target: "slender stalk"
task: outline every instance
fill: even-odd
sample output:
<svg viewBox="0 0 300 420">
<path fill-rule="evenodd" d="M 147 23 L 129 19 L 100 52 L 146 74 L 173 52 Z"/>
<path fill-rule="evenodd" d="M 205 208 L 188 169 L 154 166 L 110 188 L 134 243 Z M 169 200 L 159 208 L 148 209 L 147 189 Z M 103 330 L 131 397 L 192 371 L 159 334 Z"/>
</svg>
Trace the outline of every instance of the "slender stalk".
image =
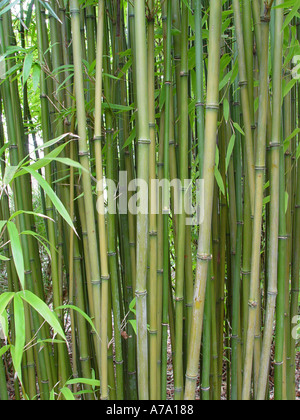
<svg viewBox="0 0 300 420">
<path fill-rule="evenodd" d="M 269 37 L 270 10 L 266 4 L 262 1 L 261 17 L 262 47 L 262 51 L 260 75 L 260 100 L 257 150 L 256 165 L 255 208 L 254 216 L 252 254 L 250 294 L 249 307 L 249 315 L 244 373 L 243 391 L 242 396 L 243 400 L 250 400 L 253 357 L 254 346 L 255 329 L 259 308 L 259 297 L 258 293 L 259 289 L 260 273 L 260 259 L 261 255 L 260 250 L 263 201 L 264 177 L 266 162 L 267 106 L 268 108 L 268 69 Z"/>
<path fill-rule="evenodd" d="M 79 5 L 77 0 L 70 0 L 70 8 L 72 25 L 73 43 L 74 69 L 75 73 L 75 90 L 77 109 L 79 144 L 79 154 L 80 162 L 84 170 L 82 174 L 82 183 L 84 195 L 84 203 L 88 238 L 88 243 L 90 258 L 91 282 L 93 290 L 94 312 L 95 326 L 100 337 L 101 326 L 100 323 L 101 305 L 100 286 L 101 280 L 98 253 L 98 245 L 97 241 L 91 182 L 89 174 L 90 170 L 89 163 L 89 155 L 86 134 L 86 117 L 85 108 L 84 89 L 82 69 L 82 48 L 80 34 L 80 12 Z M 98 365 L 100 370 L 100 343 L 98 343 L 96 350 Z"/>
<path fill-rule="evenodd" d="M 219 103 L 219 90 L 217 81 L 219 77 L 220 61 L 221 24 L 222 20 L 222 6 L 219 1 L 211 0 L 209 61 L 208 68 L 208 76 L 206 126 L 205 136 L 206 142 L 204 156 L 204 184 L 205 192 L 204 221 L 200 228 L 197 259 L 198 259 L 197 265 L 194 300 L 193 313 L 191 328 L 190 345 L 186 378 L 185 399 L 189 400 L 195 398 L 195 390 L 198 373 L 198 363 L 199 359 L 202 335 L 204 306 L 206 286 L 208 270 L 208 265 L 211 258 L 210 249 L 212 212 L 214 183 L 214 173 L 216 146 L 216 138 Z"/>
<path fill-rule="evenodd" d="M 283 11 L 280 9 L 276 9 L 275 16 L 275 37 L 274 42 L 276 46 L 274 50 L 273 83 L 273 99 L 272 126 L 271 151 L 272 155 L 271 160 L 272 161 L 270 178 L 271 196 L 270 219 L 270 243 L 269 258 L 268 295 L 263 344 L 260 365 L 260 370 L 257 399 L 263 399 L 265 398 L 269 369 L 270 352 L 273 339 L 273 326 L 274 322 L 277 293 L 278 259 L 278 244 L 279 222 L 280 194 L 279 182 L 280 170 L 279 162 L 280 158 L 281 130 L 281 119 L 282 85 L 281 81 L 282 67 L 283 33 L 282 34 L 283 18 Z M 278 0 L 276 5 L 281 5 L 282 1 Z"/>
<path fill-rule="evenodd" d="M 239 62 L 239 73 L 241 92 L 241 100 L 243 112 L 243 116 L 245 127 L 247 156 L 247 160 L 249 181 L 250 186 L 251 206 L 253 213 L 254 207 L 254 200 L 255 182 L 254 167 L 253 144 L 252 132 L 251 123 L 251 114 L 249 98 L 247 77 L 246 68 L 245 50 L 244 39 L 242 29 L 242 25 L 240 7 L 240 2 L 237 0 L 233 0 L 233 7 L 235 19 L 235 26 L 237 38 L 237 42 Z"/>
<path fill-rule="evenodd" d="M 148 216 L 140 212 L 137 216 L 137 229 L 138 233 L 137 250 L 136 306 L 137 318 L 137 350 L 139 398 L 143 400 L 149 399 L 148 372 L 148 356 L 147 317 L 147 292 L 146 288 L 147 276 L 147 259 L 148 237 Z M 145 22 L 145 0 L 136 0 L 135 5 L 135 37 L 136 59 L 139 64 L 139 70 L 136 75 L 137 83 L 137 103 L 139 123 L 138 152 L 138 179 L 144 181 L 148 186 L 149 172 L 149 147 L 150 143 L 149 122 L 149 112 L 147 87 L 148 83 L 147 76 L 147 56 Z M 145 197 L 148 200 L 148 191 Z"/>
</svg>

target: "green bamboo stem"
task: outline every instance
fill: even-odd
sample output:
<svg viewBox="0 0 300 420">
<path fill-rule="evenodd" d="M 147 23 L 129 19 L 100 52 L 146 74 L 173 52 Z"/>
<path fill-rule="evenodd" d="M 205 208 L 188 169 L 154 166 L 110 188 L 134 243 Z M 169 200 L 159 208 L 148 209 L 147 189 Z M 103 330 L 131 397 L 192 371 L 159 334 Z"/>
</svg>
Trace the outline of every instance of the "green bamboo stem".
<svg viewBox="0 0 300 420">
<path fill-rule="evenodd" d="M 163 267 L 163 210 L 162 212 L 163 204 L 162 189 L 160 189 L 158 199 L 159 213 L 157 218 L 158 238 L 158 252 L 157 265 L 158 269 L 157 274 L 158 274 L 157 303 L 157 318 L 158 328 L 157 351 L 157 377 L 162 380 L 158 380 L 157 395 L 158 399 L 163 399 L 162 376 L 163 367 L 162 364 L 162 348 L 163 308 L 163 276 L 164 272 Z M 165 109 L 163 108 L 160 119 L 159 148 L 157 166 L 157 170 L 158 180 L 161 181 L 164 179 L 164 143 L 165 121 Z"/>
<path fill-rule="evenodd" d="M 242 25 L 240 8 L 240 4 L 238 0 L 233 0 L 233 6 L 235 21 L 235 27 L 237 39 L 237 43 L 239 62 L 239 74 L 241 93 L 241 99 L 245 129 L 245 138 L 247 153 L 247 160 L 249 179 L 250 189 L 251 203 L 252 215 L 254 208 L 255 175 L 253 148 L 253 141 L 251 123 L 251 114 L 248 87 L 247 72 L 245 54 L 245 49 L 244 38 L 242 30 Z"/>
<path fill-rule="evenodd" d="M 204 304 L 209 261 L 211 258 L 210 252 L 212 209 L 213 202 L 214 180 L 214 173 L 216 146 L 216 137 L 219 103 L 219 90 L 217 81 L 219 77 L 220 59 L 221 23 L 222 19 L 222 6 L 220 2 L 216 1 L 211 1 L 210 31 L 210 50 L 208 70 L 208 76 L 206 126 L 205 136 L 206 142 L 204 156 L 204 173 L 205 190 L 204 221 L 200 228 L 197 259 L 198 259 L 196 276 L 194 300 L 193 313 L 191 328 L 190 345 L 186 378 L 185 400 L 193 399 L 195 395 L 195 390 L 198 373 L 198 363 L 199 359 L 202 335 Z"/>
<path fill-rule="evenodd" d="M 236 239 L 235 254 L 234 277 L 233 312 L 232 333 L 235 338 L 233 341 L 232 354 L 232 364 L 233 368 L 232 383 L 232 399 L 241 399 L 242 374 L 240 365 L 242 356 L 241 349 L 241 272 L 242 250 L 243 224 L 242 188 L 242 164 L 241 136 L 237 132 L 234 153 L 235 180 L 236 198 Z M 240 120 L 239 107 L 234 107 L 234 120 L 240 124 Z M 238 103 L 239 96 L 237 94 L 235 98 L 235 103 Z M 235 205 L 231 201 L 230 205 Z"/>
<path fill-rule="evenodd" d="M 271 157 L 272 162 L 270 178 L 271 196 L 270 219 L 270 243 L 269 258 L 268 295 L 265 324 L 263 344 L 260 365 L 260 370 L 257 399 L 263 400 L 265 398 L 269 369 L 270 352 L 273 339 L 273 326 L 275 315 L 277 292 L 278 262 L 278 243 L 279 221 L 280 195 L 279 181 L 280 173 L 280 167 L 279 163 L 280 159 L 281 129 L 281 119 L 282 85 L 281 81 L 282 67 L 283 33 L 282 34 L 283 18 L 283 10 L 277 9 L 275 13 L 275 37 L 274 42 L 276 46 L 274 50 L 273 83 L 273 105 L 272 120 Z M 277 5 L 283 4 L 281 0 L 278 0 Z"/>
<path fill-rule="evenodd" d="M 102 399 L 108 399 L 109 392 L 108 389 L 108 378 L 107 359 L 108 353 L 107 349 L 108 325 L 107 309 L 108 303 L 108 282 L 110 278 L 108 266 L 105 219 L 104 200 L 101 190 L 103 190 L 102 144 L 101 143 L 102 139 L 101 115 L 102 103 L 102 80 L 103 58 L 103 53 L 104 47 L 103 43 L 104 35 L 104 1 L 100 0 L 98 10 L 97 45 L 97 58 L 96 75 L 95 98 L 95 121 L 94 132 L 96 167 L 96 173 L 98 185 L 97 190 L 98 199 L 97 200 L 99 237 L 100 249 L 101 273 L 102 284 L 101 289 L 101 302 L 102 306 L 101 321 L 101 393 Z"/>
<path fill-rule="evenodd" d="M 149 226 L 149 240 L 150 270 L 149 274 L 150 316 L 149 314 L 150 322 L 149 356 L 150 358 L 150 399 L 156 400 L 157 396 L 157 383 L 158 381 L 157 374 L 157 309 L 156 305 L 157 299 L 157 219 L 156 212 L 152 213 L 152 208 L 157 208 L 157 198 L 156 191 L 151 190 L 149 203 L 150 207 Z M 155 112 L 155 59 L 154 55 L 155 51 L 154 31 L 155 33 L 154 1 L 152 0 L 149 4 L 148 31 L 148 73 L 149 87 L 148 91 L 149 97 L 149 116 L 150 138 L 151 142 L 150 149 L 149 172 L 149 182 L 156 180 L 156 135 Z"/>
<path fill-rule="evenodd" d="M 292 209 L 293 197 L 292 174 L 293 174 L 292 167 L 292 141 L 290 141 L 285 152 L 285 177 L 287 206 L 286 211 L 286 227 L 287 241 L 286 266 L 285 297 L 285 346 L 286 352 L 285 356 L 287 395 L 287 399 L 290 400 L 292 396 L 291 393 L 291 384 L 290 380 L 291 374 L 291 334 L 290 311 L 290 286 L 291 270 L 292 248 Z M 284 98 L 283 124 L 284 128 L 284 139 L 288 138 L 292 132 L 292 94 L 290 90 Z M 286 80 L 288 84 L 291 80 L 290 63 L 287 69 Z"/>
<path fill-rule="evenodd" d="M 100 320 L 101 314 L 101 303 L 100 286 L 101 280 L 98 253 L 98 247 L 96 231 L 92 192 L 92 188 L 91 184 L 87 141 L 86 134 L 86 120 L 82 66 L 82 48 L 80 34 L 80 12 L 79 5 L 77 0 L 71 0 L 70 6 L 73 40 L 74 72 L 75 70 L 75 90 L 77 110 L 79 145 L 79 154 L 80 162 L 84 169 L 82 176 L 82 183 L 84 195 L 84 201 L 88 238 L 88 243 L 90 258 L 91 282 L 93 291 L 95 327 L 99 335 L 101 330 Z M 100 343 L 97 344 L 96 351 L 99 368 L 100 366 Z"/>
<path fill-rule="evenodd" d="M 8 80 L 4 80 L 4 90 L 5 94 L 4 101 L 4 107 L 8 129 L 8 140 L 10 144 L 10 161 L 12 165 L 17 166 L 19 161 L 18 151 L 22 151 L 23 146 L 20 141 L 20 137 L 16 134 L 16 129 L 14 117 L 15 113 L 12 103 L 12 99 L 14 94 L 10 89 L 11 86 Z M 27 239 L 24 235 L 22 238 L 22 245 L 24 249 L 25 281 L 26 287 L 34 293 L 34 288 L 30 260 L 29 248 Z M 39 358 L 40 368 L 42 372 L 43 384 L 43 388 L 41 391 L 42 398 L 48 399 L 49 393 L 49 381 L 45 378 L 47 378 L 45 359 L 45 351 L 39 353 Z M 25 190 L 22 184 L 22 180 L 17 179 L 13 186 L 15 206 L 16 209 L 24 209 L 23 200 L 23 191 Z M 1 51 L 2 53 L 6 50 L 7 42 L 4 33 L 9 34 L 8 30 L 9 26 L 7 21 L 8 16 L 4 14 L 4 23 L 2 18 L 0 21 Z M 40 324 L 37 314 L 33 310 L 32 317 L 35 332 L 39 330 Z M 24 215 L 20 215 L 20 223 L 19 228 L 23 231 L 27 230 L 26 221 Z M 40 331 L 37 335 L 42 339 Z M 4 32 L 4 24 L 5 22 L 6 32 Z"/>
<path fill-rule="evenodd" d="M 176 316 L 176 334 L 175 338 L 176 342 L 174 367 L 175 371 L 175 399 L 182 399 L 184 390 L 183 371 L 183 327 L 184 293 L 184 275 L 186 243 L 186 215 L 184 205 L 188 191 L 183 186 L 189 175 L 188 172 L 188 105 L 187 101 L 188 97 L 188 9 L 186 5 L 183 5 L 182 12 L 182 27 L 181 32 L 182 36 L 180 86 L 181 103 L 179 105 L 180 117 L 179 138 L 180 136 L 179 153 L 179 166 L 180 168 L 179 175 L 182 185 L 182 189 L 180 199 L 181 211 L 178 217 L 178 247 L 176 273 L 175 308 Z"/>
<path fill-rule="evenodd" d="M 147 276 L 147 259 L 148 237 L 148 215 L 139 213 L 137 216 L 137 230 L 138 234 L 137 245 L 137 259 L 136 298 L 137 328 L 137 347 L 138 381 L 139 399 L 144 400 L 149 399 L 149 392 L 148 379 L 149 375 L 148 368 L 148 348 L 147 325 L 147 292 L 146 288 Z M 149 149 L 150 141 L 148 96 L 147 87 L 147 56 L 145 22 L 145 0 L 137 0 L 135 3 L 135 37 L 136 59 L 139 64 L 139 70 L 136 75 L 137 85 L 137 103 L 139 123 L 138 138 L 138 179 L 145 181 L 148 185 L 149 173 Z"/>
<path fill-rule="evenodd" d="M 211 306 L 211 281 L 207 282 L 207 290 L 205 300 L 204 321 L 203 336 L 203 352 L 202 367 L 201 397 L 203 401 L 208 401 L 210 398 L 210 382 L 211 360 Z M 211 264 L 209 264 L 208 279 L 210 280 L 211 276 Z"/>
<path fill-rule="evenodd" d="M 256 165 L 255 209 L 254 216 L 252 250 L 253 248 L 252 261 L 252 265 L 249 306 L 249 316 L 246 349 L 242 398 L 246 400 L 250 399 L 252 370 L 254 349 L 255 329 L 259 308 L 259 297 L 258 293 L 259 289 L 260 273 L 260 259 L 261 255 L 260 250 L 263 201 L 264 176 L 266 161 L 267 108 L 268 102 L 268 73 L 269 33 L 270 11 L 263 1 L 262 3 L 261 18 L 263 51 L 261 59 L 260 80 L 260 107 L 259 114 L 258 139 Z"/>
</svg>

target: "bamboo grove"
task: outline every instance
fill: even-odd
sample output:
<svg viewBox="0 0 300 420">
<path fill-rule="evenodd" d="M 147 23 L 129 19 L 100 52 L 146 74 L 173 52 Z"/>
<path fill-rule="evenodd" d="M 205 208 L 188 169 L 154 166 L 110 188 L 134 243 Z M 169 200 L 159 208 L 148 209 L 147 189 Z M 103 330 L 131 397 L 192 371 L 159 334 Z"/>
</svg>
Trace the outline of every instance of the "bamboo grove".
<svg viewBox="0 0 300 420">
<path fill-rule="evenodd" d="M 296 374 L 299 356 L 300 172 L 299 164 L 300 102 L 299 75 L 300 51 L 300 0 L 1 0 L 0 5 L 0 49 L 1 59 L 0 110 L 1 205 L 0 210 L 0 320 L 1 324 L 0 359 L 0 399 L 167 400 L 221 400 L 293 400 L 300 395 Z M 202 216 L 199 223 L 187 223 L 189 210 L 175 211 L 189 193 L 195 208 L 197 192 L 195 186 L 197 180 L 204 180 L 200 203 Z M 142 187 L 161 180 L 180 181 L 180 188 L 154 190 Z M 125 197 L 125 206 L 135 203 L 157 211 L 121 212 Z M 112 181 L 118 188 L 106 188 Z"/>
</svg>

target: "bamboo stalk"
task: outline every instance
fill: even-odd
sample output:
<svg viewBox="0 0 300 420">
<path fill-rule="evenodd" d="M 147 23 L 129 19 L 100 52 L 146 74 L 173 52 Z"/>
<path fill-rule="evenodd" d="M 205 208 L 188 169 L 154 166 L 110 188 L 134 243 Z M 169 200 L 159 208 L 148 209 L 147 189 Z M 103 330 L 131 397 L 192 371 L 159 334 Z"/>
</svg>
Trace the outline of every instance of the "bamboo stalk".
<svg viewBox="0 0 300 420">
<path fill-rule="evenodd" d="M 147 292 L 146 288 L 147 270 L 148 220 L 148 215 L 139 213 L 137 216 L 137 230 L 138 234 L 137 245 L 137 259 L 136 298 L 137 326 L 137 350 L 138 380 L 139 398 L 143 400 L 149 399 L 148 375 L 148 356 L 147 317 Z M 147 83 L 147 56 L 145 24 L 145 0 L 137 0 L 135 3 L 135 37 L 136 59 L 139 64 L 139 70 L 136 75 L 137 83 L 137 102 L 139 123 L 138 138 L 138 179 L 143 180 L 148 186 L 149 172 L 149 147 L 150 143 L 149 122 L 149 113 Z M 148 192 L 145 198 L 148 199 Z"/>
<path fill-rule="evenodd" d="M 251 378 L 253 358 L 255 330 L 255 325 L 257 320 L 259 307 L 259 297 L 258 293 L 259 289 L 260 273 L 260 250 L 263 198 L 264 176 L 266 161 L 266 143 L 268 92 L 268 56 L 270 11 L 268 5 L 262 2 L 261 16 L 262 50 L 260 76 L 260 109 L 259 114 L 258 137 L 256 168 L 255 206 L 253 230 L 253 241 L 252 246 L 253 252 L 252 256 L 249 307 L 249 314 L 245 361 L 243 391 L 242 396 L 243 400 L 250 399 Z"/>
<path fill-rule="evenodd" d="M 198 373 L 198 363 L 200 352 L 204 306 L 204 300 L 206 287 L 208 264 L 211 258 L 210 253 L 211 227 L 214 181 L 214 172 L 216 145 L 216 138 L 219 103 L 219 91 L 217 81 L 219 76 L 222 9 L 220 2 L 212 0 L 211 5 L 210 28 L 210 52 L 208 70 L 208 77 L 206 127 L 205 136 L 206 140 L 204 156 L 204 173 L 205 191 L 204 222 L 200 227 L 198 250 L 197 259 L 198 257 L 194 299 L 193 314 L 191 328 L 190 345 L 186 378 L 185 399 L 193 399 L 195 395 L 195 390 Z"/>
<path fill-rule="evenodd" d="M 263 345 L 260 366 L 260 372 L 257 399 L 264 399 L 266 391 L 269 368 L 270 353 L 273 337 L 273 327 L 277 294 L 278 258 L 278 242 L 279 220 L 280 196 L 279 185 L 280 167 L 279 169 L 281 134 L 281 119 L 282 85 L 281 86 L 283 37 L 282 33 L 283 17 L 282 9 L 277 9 L 275 13 L 275 37 L 274 42 L 276 46 L 274 50 L 273 84 L 272 140 L 270 144 L 272 148 L 272 162 L 270 178 L 271 196 L 270 221 L 271 219 L 270 232 L 269 270 L 268 286 L 268 295 Z M 281 0 L 278 0 L 277 5 L 282 4 Z"/>
</svg>

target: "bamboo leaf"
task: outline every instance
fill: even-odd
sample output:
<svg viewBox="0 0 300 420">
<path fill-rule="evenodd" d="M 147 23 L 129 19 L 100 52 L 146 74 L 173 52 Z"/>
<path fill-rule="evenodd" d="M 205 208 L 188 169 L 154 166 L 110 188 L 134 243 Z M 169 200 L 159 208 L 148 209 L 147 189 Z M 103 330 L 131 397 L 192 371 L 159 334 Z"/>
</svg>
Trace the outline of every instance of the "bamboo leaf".
<svg viewBox="0 0 300 420">
<path fill-rule="evenodd" d="M 5 345 L 7 346 L 3 346 L 0 350 L 0 357 L 2 357 L 9 349 L 10 351 L 11 345 Z"/>
<path fill-rule="evenodd" d="M 69 309 L 74 310 L 80 314 L 89 324 L 94 332 L 98 335 L 98 333 L 94 324 L 91 318 L 83 311 L 79 308 L 73 305 L 64 305 L 57 308 L 55 309 L 60 310 L 64 310 Z"/>
<path fill-rule="evenodd" d="M 8 221 L 7 223 L 7 227 L 11 244 L 12 254 L 14 262 L 19 279 L 21 285 L 23 290 L 25 287 L 25 276 L 24 271 L 25 271 L 23 254 L 22 247 L 18 230 L 16 226 L 13 222 Z"/>
<path fill-rule="evenodd" d="M 56 334 L 60 335 L 63 340 L 66 341 L 66 338 L 59 321 L 55 313 L 50 310 L 46 303 L 42 301 L 39 297 L 35 295 L 31 292 L 27 290 L 18 293 L 18 295 L 36 310 L 42 317 L 53 329 Z"/>
<path fill-rule="evenodd" d="M 14 300 L 14 312 L 15 334 L 15 344 L 13 348 L 12 356 L 15 370 L 21 380 L 22 376 L 21 365 L 23 354 L 25 343 L 25 327 L 24 329 L 25 322 L 24 305 L 22 300 L 19 295 L 15 295 Z"/>
<path fill-rule="evenodd" d="M 8 186 L 13 179 L 18 169 L 18 166 L 7 166 L 5 172 L 5 174 L 3 180 L 3 184 L 6 186 Z"/>
<path fill-rule="evenodd" d="M 10 4 L 10 0 L 8 0 L 4 3 L 6 4 L 9 3 L 7 6 L 0 11 L 0 16 L 4 15 L 6 13 L 10 10 L 20 2 L 20 0 L 17 0 L 12 3 L 11 2 Z"/>
<path fill-rule="evenodd" d="M 227 173 L 230 161 L 234 148 L 236 139 L 236 135 L 234 134 L 233 134 L 230 140 L 227 151 L 226 158 L 226 173 Z"/>
<path fill-rule="evenodd" d="M 6 309 L 8 305 L 14 297 L 15 295 L 15 293 L 11 292 L 5 292 L 0 295 L 0 314 L 1 316 Z"/>
<path fill-rule="evenodd" d="M 230 111 L 230 106 L 228 101 L 227 98 L 224 98 L 223 105 L 223 112 L 226 123 L 227 121 L 228 123 Z"/>
<path fill-rule="evenodd" d="M 40 80 L 41 69 L 40 65 L 39 65 L 35 63 L 32 68 L 32 76 L 33 88 L 34 92 L 36 92 L 38 88 Z"/>
<path fill-rule="evenodd" d="M 59 18 L 52 8 L 48 2 L 49 1 L 45 1 L 45 2 L 41 0 L 39 0 L 39 1 L 45 9 L 47 9 L 52 17 L 53 17 L 61 24 L 62 24 L 61 20 Z"/>
<path fill-rule="evenodd" d="M 222 194 L 225 195 L 225 188 L 223 180 L 220 172 L 218 168 L 216 166 L 215 168 L 215 177 L 219 188 Z"/>
<path fill-rule="evenodd" d="M 5 340 L 6 342 L 9 332 L 9 326 L 8 319 L 8 315 L 6 310 L 4 310 L 0 316 L 0 339 Z"/>
<path fill-rule="evenodd" d="M 23 86 L 26 83 L 30 75 L 33 63 L 33 53 L 28 53 L 25 58 L 24 62 L 22 78 L 23 80 Z"/>
<path fill-rule="evenodd" d="M 99 388 L 100 386 L 100 381 L 95 379 L 77 378 L 67 381 L 66 384 L 67 386 L 72 385 L 80 384 L 87 385 L 88 385 L 94 388 Z"/>
<path fill-rule="evenodd" d="M 75 401 L 75 398 L 73 394 L 69 388 L 64 387 L 59 391 L 63 394 L 64 398 L 68 401 Z"/>
<path fill-rule="evenodd" d="M 0 157 L 2 156 L 5 151 L 9 148 L 9 143 L 7 143 L 3 145 L 0 150 Z"/>
<path fill-rule="evenodd" d="M 238 131 L 244 136 L 245 136 L 245 133 L 242 129 L 238 123 L 234 122 L 233 123 L 234 128 Z"/>
<path fill-rule="evenodd" d="M 49 185 L 41 175 L 37 172 L 33 170 L 29 167 L 24 167 L 24 170 L 30 174 L 36 179 L 39 184 L 43 189 L 50 199 L 58 212 L 68 224 L 74 231 L 77 235 L 77 233 L 74 226 L 70 216 L 61 201 Z"/>
</svg>

